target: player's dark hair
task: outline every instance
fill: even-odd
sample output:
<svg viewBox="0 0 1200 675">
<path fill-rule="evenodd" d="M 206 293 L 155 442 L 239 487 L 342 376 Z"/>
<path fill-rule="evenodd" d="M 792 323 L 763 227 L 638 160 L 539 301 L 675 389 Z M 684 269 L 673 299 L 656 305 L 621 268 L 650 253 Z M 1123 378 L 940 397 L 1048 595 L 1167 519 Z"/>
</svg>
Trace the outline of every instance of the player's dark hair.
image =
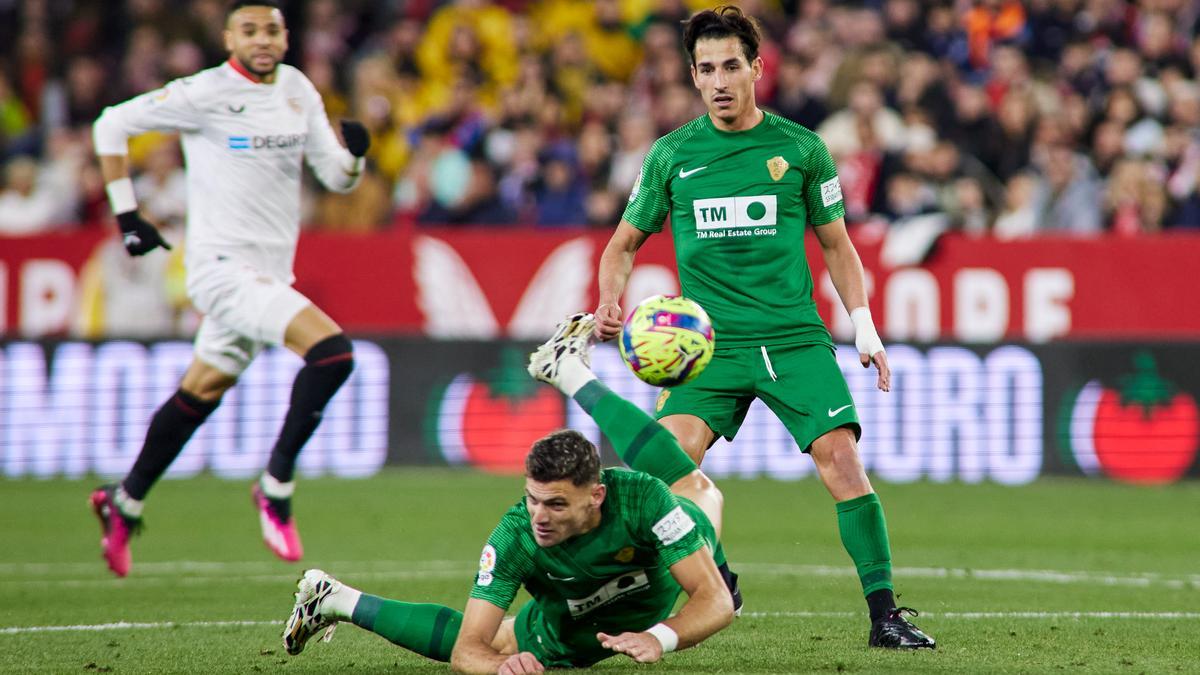
<svg viewBox="0 0 1200 675">
<path fill-rule="evenodd" d="M 283 11 L 280 3 L 276 0 L 233 0 L 228 6 L 226 13 L 226 17 L 243 8 L 248 7 L 266 7 Z"/>
<path fill-rule="evenodd" d="M 711 10 L 705 10 L 697 13 L 684 22 L 684 45 L 693 65 L 695 64 L 695 44 L 702 39 L 720 39 L 728 37 L 737 37 L 742 45 L 744 54 L 748 62 L 753 62 L 757 58 L 761 36 L 757 21 L 743 13 L 739 7 L 731 5 L 723 5 Z"/>
<path fill-rule="evenodd" d="M 600 459 L 598 450 L 590 441 L 577 431 L 571 430 L 561 430 L 552 433 L 535 442 L 526 458 L 526 476 L 536 481 L 544 483 L 568 479 L 576 486 L 582 486 L 598 482 L 600 475 Z"/>
</svg>

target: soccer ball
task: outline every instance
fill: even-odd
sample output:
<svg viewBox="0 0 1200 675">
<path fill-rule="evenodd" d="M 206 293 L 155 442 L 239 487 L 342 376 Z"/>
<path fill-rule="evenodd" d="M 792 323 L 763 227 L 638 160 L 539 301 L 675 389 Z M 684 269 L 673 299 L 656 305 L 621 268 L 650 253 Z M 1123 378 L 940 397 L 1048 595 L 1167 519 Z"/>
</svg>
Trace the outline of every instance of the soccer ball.
<svg viewBox="0 0 1200 675">
<path fill-rule="evenodd" d="M 703 371 L 713 356 L 714 334 L 708 315 L 697 303 L 683 297 L 656 295 L 643 300 L 632 312 L 624 323 L 619 346 L 621 354 L 630 370 L 640 379 L 653 386 L 670 387 L 691 381 Z"/>
</svg>

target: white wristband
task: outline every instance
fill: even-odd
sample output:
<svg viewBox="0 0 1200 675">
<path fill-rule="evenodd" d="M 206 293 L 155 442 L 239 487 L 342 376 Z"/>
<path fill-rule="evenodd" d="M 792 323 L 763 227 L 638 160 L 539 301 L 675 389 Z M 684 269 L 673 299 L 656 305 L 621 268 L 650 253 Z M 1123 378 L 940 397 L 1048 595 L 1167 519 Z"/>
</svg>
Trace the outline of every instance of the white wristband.
<svg viewBox="0 0 1200 675">
<path fill-rule="evenodd" d="M 114 214 L 119 214 L 134 211 L 138 208 L 132 181 L 129 177 L 125 177 L 106 183 L 106 190 L 111 207 Z"/>
<path fill-rule="evenodd" d="M 644 631 L 655 637 L 661 644 L 663 654 L 668 653 L 673 651 L 677 648 L 679 639 L 677 633 L 671 628 L 663 623 L 658 623 Z"/>
<path fill-rule="evenodd" d="M 885 350 L 883 344 L 875 328 L 869 308 L 862 306 L 850 311 L 850 317 L 855 329 L 855 344 L 859 353 L 872 356 Z"/>
</svg>

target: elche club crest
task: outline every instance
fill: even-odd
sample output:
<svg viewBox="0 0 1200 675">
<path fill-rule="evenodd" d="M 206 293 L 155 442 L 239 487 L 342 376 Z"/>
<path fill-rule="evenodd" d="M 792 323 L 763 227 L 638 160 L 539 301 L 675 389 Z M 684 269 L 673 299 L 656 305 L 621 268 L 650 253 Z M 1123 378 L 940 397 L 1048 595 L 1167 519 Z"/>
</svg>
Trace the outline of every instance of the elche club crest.
<svg viewBox="0 0 1200 675">
<path fill-rule="evenodd" d="M 773 181 L 778 181 L 782 179 L 790 165 L 782 156 L 776 156 L 766 160 L 766 165 L 769 173 Z"/>
</svg>

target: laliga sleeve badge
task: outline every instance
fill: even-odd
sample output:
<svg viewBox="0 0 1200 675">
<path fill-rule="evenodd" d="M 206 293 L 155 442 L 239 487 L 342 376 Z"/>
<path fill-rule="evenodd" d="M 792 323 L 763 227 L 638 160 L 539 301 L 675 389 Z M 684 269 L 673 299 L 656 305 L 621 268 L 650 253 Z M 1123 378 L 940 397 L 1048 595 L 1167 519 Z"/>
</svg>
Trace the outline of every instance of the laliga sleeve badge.
<svg viewBox="0 0 1200 675">
<path fill-rule="evenodd" d="M 494 570 L 496 562 L 496 552 L 492 544 L 487 544 L 484 548 L 481 554 L 479 565 L 479 571 L 476 581 L 476 585 L 481 586 L 487 586 L 491 584 L 493 579 L 492 571 Z"/>
</svg>

